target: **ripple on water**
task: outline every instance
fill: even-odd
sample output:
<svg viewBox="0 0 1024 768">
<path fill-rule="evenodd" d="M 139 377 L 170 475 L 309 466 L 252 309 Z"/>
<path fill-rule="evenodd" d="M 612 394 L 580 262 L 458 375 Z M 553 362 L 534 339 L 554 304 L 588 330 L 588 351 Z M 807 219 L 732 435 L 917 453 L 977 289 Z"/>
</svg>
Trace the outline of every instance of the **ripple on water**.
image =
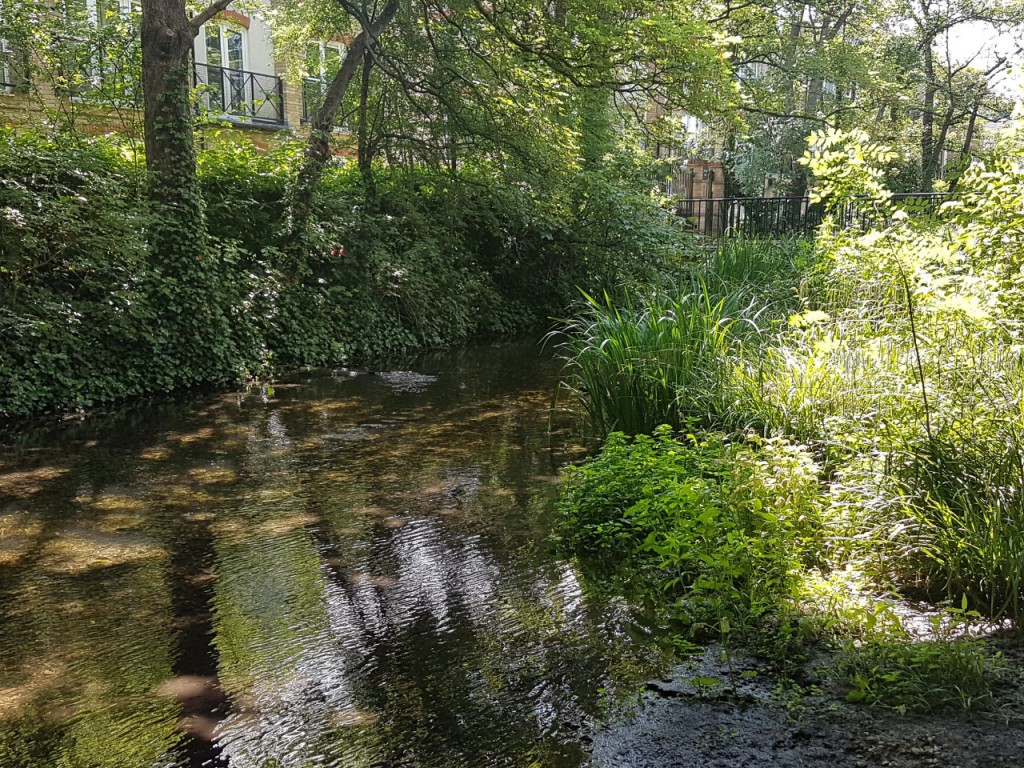
<svg viewBox="0 0 1024 768">
<path fill-rule="evenodd" d="M 111 754 L 131 765 L 194 767 L 214 758 L 236 768 L 397 765 L 440 766 L 579 766 L 587 757 L 579 729 L 601 711 L 603 697 L 643 680 L 657 658 L 620 631 L 624 606 L 589 595 L 576 570 L 553 555 L 545 541 L 562 462 L 574 451 L 573 433 L 548 436 L 546 410 L 559 365 L 529 346 L 504 346 L 424 359 L 422 371 L 458 370 L 458 377 L 401 371 L 340 379 L 324 374 L 298 374 L 285 386 L 180 402 L 75 426 L 90 452 L 63 451 L 57 464 L 23 466 L 5 457 L 0 480 L 0 607 L 0 754 L 70 766 L 103 765 Z"/>
</svg>

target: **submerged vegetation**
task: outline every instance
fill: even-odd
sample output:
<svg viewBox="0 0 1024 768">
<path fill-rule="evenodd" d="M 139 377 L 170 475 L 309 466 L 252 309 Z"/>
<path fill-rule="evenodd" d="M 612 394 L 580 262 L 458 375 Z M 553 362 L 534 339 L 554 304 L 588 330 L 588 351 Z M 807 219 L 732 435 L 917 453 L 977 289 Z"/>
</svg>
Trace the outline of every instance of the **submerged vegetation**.
<svg viewBox="0 0 1024 768">
<path fill-rule="evenodd" d="M 834 211 L 852 206 L 861 211 L 845 229 L 828 216 L 814 241 L 733 242 L 687 266 L 685 278 L 653 284 L 640 299 L 588 301 L 566 329 L 567 385 L 577 394 L 591 429 L 606 439 L 600 456 L 570 473 L 563 495 L 560 537 L 573 551 L 627 568 L 619 576 L 664 592 L 672 607 L 666 620 L 681 636 L 743 639 L 785 662 L 811 641 L 825 641 L 842 652 L 834 669 L 851 684 L 850 699 L 916 709 L 988 704 L 1002 665 L 979 642 L 962 638 L 969 623 L 1024 620 L 1024 451 L 1021 262 L 1020 218 L 1001 214 L 1024 203 L 1024 176 L 1013 162 L 971 169 L 964 177 L 962 194 L 931 212 L 894 206 L 871 163 L 889 156 L 859 133 L 816 136 L 806 159 L 820 179 L 816 193 Z M 940 605 L 928 643 L 918 642 L 897 609 L 906 594 Z"/>
</svg>

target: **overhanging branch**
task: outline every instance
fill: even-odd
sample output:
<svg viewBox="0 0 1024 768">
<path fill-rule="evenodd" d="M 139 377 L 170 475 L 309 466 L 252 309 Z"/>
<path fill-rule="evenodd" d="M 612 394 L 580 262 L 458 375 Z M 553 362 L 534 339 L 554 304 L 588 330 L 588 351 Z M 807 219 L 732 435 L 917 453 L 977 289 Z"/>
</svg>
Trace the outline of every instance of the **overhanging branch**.
<svg viewBox="0 0 1024 768">
<path fill-rule="evenodd" d="M 201 26 L 221 12 L 227 9 L 233 0 L 217 0 L 194 17 L 190 23 L 193 33 L 193 37 L 198 35 Z"/>
</svg>

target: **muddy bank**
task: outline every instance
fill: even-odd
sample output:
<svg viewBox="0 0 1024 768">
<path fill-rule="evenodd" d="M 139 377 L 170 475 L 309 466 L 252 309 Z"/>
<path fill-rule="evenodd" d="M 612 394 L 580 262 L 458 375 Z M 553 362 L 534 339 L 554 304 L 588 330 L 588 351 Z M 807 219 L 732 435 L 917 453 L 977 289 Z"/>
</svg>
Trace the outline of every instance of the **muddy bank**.
<svg viewBox="0 0 1024 768">
<path fill-rule="evenodd" d="M 592 752 L 594 768 L 731 768 L 825 766 L 832 768 L 890 767 L 895 768 L 1021 768 L 1024 764 L 1024 723 L 1019 686 L 1024 668 L 1020 661 L 1021 637 L 1010 636 L 992 641 L 1011 661 L 1009 679 L 1018 681 L 1000 694 L 999 711 L 977 714 L 958 712 L 940 715 L 901 715 L 893 710 L 846 703 L 846 687 L 823 681 L 818 692 L 800 697 L 779 692 L 777 680 L 755 659 L 733 658 L 731 671 L 720 659 L 720 649 L 710 648 L 704 656 L 682 665 L 661 680 L 651 681 L 637 706 L 594 731 Z"/>
</svg>

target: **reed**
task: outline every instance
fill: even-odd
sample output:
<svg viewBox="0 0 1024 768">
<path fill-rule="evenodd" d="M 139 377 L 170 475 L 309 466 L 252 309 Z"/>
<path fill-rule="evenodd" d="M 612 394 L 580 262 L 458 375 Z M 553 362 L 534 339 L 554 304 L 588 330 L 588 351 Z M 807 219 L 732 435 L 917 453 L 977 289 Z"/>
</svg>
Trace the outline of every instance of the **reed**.
<svg viewBox="0 0 1024 768">
<path fill-rule="evenodd" d="M 712 420 L 723 412 L 730 355 L 738 341 L 737 324 L 753 327 L 756 311 L 737 294 L 718 295 L 711 293 L 706 282 L 696 277 L 673 295 L 659 292 L 634 305 L 617 306 L 606 294 L 601 302 L 587 294 L 579 316 L 558 333 L 565 339 L 561 347 L 568 364 L 566 385 L 577 397 L 592 428 L 602 436 L 616 430 L 631 435 L 649 433 L 663 423 L 679 428 L 691 420 Z"/>
</svg>

